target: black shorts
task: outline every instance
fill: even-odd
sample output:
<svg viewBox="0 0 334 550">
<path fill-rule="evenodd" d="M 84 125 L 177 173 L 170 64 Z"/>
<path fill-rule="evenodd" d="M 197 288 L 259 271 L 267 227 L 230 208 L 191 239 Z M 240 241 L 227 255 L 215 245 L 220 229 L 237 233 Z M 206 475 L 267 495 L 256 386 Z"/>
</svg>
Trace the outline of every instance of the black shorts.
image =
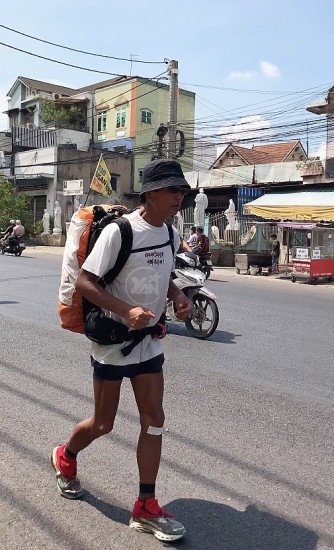
<svg viewBox="0 0 334 550">
<path fill-rule="evenodd" d="M 123 377 L 129 378 L 133 378 L 138 375 L 143 374 L 161 373 L 164 360 L 164 353 L 157 356 L 141 363 L 121 366 L 108 364 L 101 364 L 92 357 L 91 358 L 91 364 L 93 368 L 93 379 L 100 380 L 118 381 L 123 379 Z"/>
</svg>

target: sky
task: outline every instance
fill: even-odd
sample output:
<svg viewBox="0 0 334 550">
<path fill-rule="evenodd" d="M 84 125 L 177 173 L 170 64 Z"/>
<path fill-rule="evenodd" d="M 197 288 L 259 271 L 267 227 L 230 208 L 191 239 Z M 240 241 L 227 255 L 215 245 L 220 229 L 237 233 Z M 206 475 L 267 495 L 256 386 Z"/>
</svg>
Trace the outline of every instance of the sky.
<svg viewBox="0 0 334 550">
<path fill-rule="evenodd" d="M 326 134 L 324 117 L 311 114 L 304 108 L 308 103 L 325 98 L 328 90 L 334 83 L 334 36 L 332 28 L 334 4 L 331 0 L 209 0 L 170 0 L 164 3 L 153 0 L 129 0 L 125 3 L 113 0 L 100 0 L 95 4 L 90 0 L 59 0 L 53 3 L 37 0 L 24 1 L 12 0 L 1 5 L 0 36 L 1 67 L 0 76 L 0 130 L 7 129 L 7 116 L 1 113 L 7 109 L 7 93 L 19 75 L 76 88 L 111 78 L 113 74 L 166 78 L 164 60 L 177 59 L 179 66 L 179 86 L 196 93 L 195 121 L 179 121 L 180 125 L 195 124 L 195 133 L 205 139 L 214 139 L 220 152 L 230 140 L 247 147 L 263 142 L 288 141 L 299 138 L 310 155 L 324 155 Z M 121 58 L 125 60 L 110 59 L 79 53 L 31 39 L 3 27 L 63 46 L 92 53 Z M 91 72 L 60 64 L 65 63 L 88 68 Z M 54 60 L 58 63 L 35 57 L 17 49 Z M 137 61 L 149 61 L 155 63 L 141 63 Z"/>
</svg>

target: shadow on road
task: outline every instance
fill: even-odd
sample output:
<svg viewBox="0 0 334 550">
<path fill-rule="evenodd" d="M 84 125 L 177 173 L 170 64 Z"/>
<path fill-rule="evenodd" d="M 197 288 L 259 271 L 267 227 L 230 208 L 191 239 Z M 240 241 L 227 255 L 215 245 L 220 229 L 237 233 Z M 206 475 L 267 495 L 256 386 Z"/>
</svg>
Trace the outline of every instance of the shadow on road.
<svg viewBox="0 0 334 550">
<path fill-rule="evenodd" d="M 245 511 L 240 511 L 226 505 L 198 499 L 178 499 L 169 503 L 165 508 L 185 524 L 187 531 L 186 537 L 178 542 L 162 545 L 171 548 L 178 548 L 196 550 L 217 550 L 221 548 L 225 550 L 317 550 L 318 535 L 312 531 L 283 519 L 268 512 L 259 510 L 253 505 L 247 507 Z M 127 510 L 119 506 L 112 505 L 107 502 L 93 496 L 90 492 L 86 492 L 83 500 L 95 508 L 108 518 L 115 522 L 128 525 L 131 513 Z"/>
<path fill-rule="evenodd" d="M 5 301 L 0 301 L 0 305 L 5 305 L 14 304 L 21 303 L 17 301 L 3 300 Z"/>
<path fill-rule="evenodd" d="M 128 525 L 131 517 L 129 510 L 116 505 L 113 505 L 99 498 L 97 498 L 92 494 L 88 491 L 86 489 L 82 500 L 86 502 L 93 507 L 100 511 L 103 515 L 107 517 L 113 521 L 121 524 Z"/>
<path fill-rule="evenodd" d="M 243 336 L 240 334 L 236 334 L 221 330 L 216 330 L 213 335 L 204 340 L 210 342 L 216 342 L 228 344 L 236 344 L 235 338 Z M 180 324 L 167 322 L 167 334 L 178 336 L 187 336 L 185 337 L 193 338 L 187 330 L 184 325 Z"/>
<path fill-rule="evenodd" d="M 239 511 L 229 506 L 199 499 L 178 499 L 168 504 L 166 508 L 184 523 L 187 529 L 187 536 L 182 540 L 168 547 L 196 550 L 216 550 L 220 549 L 229 550 L 316 550 L 318 538 L 317 534 L 301 526 L 294 524 L 268 512 L 259 510 L 253 505 L 247 507 L 245 511 Z"/>
</svg>

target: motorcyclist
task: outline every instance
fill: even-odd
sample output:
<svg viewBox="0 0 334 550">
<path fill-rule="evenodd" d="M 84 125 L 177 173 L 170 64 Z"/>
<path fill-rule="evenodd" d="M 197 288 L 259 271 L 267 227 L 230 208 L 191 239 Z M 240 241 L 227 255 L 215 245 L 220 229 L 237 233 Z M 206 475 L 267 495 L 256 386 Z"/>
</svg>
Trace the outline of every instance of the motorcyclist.
<svg viewBox="0 0 334 550">
<path fill-rule="evenodd" d="M 192 251 L 200 257 L 204 257 L 208 254 L 209 250 L 209 241 L 208 237 L 204 234 L 204 231 L 202 227 L 198 227 L 196 231 L 197 235 L 197 241 L 195 245 L 192 249 Z"/>
<path fill-rule="evenodd" d="M 198 256 L 199 260 L 199 268 L 205 273 L 207 278 L 208 278 L 212 269 L 208 264 L 208 260 L 210 259 L 210 255 L 209 251 L 210 245 L 209 238 L 205 235 L 202 227 L 198 227 L 196 232 L 197 234 L 197 241 L 195 245 L 192 249 L 192 252 Z M 211 266 L 211 261 L 210 264 Z"/>
<path fill-rule="evenodd" d="M 15 222 L 15 226 L 13 227 L 12 234 L 9 236 L 8 241 L 9 246 L 12 246 L 18 243 L 19 239 L 25 235 L 25 229 L 23 225 L 21 224 L 21 220 L 17 219 Z"/>
<path fill-rule="evenodd" d="M 14 219 L 11 219 L 8 226 L 7 227 L 4 232 L 1 236 L 2 239 L 7 240 L 7 238 L 11 235 L 12 235 L 14 227 L 15 227 L 15 223 L 16 223 Z"/>
</svg>

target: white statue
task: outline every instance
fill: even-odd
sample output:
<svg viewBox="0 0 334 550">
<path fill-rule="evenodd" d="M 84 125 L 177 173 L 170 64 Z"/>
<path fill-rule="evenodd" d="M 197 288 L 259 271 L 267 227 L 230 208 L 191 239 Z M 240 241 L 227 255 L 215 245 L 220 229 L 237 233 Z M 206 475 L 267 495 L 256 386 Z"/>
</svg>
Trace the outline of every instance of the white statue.
<svg viewBox="0 0 334 550">
<path fill-rule="evenodd" d="M 47 209 L 44 209 L 44 212 L 42 220 L 43 222 L 43 235 L 47 235 L 50 234 L 50 215 Z"/>
<path fill-rule="evenodd" d="M 59 201 L 55 201 L 54 214 L 54 223 L 53 234 L 60 234 L 62 233 L 61 218 L 61 209 Z"/>
<path fill-rule="evenodd" d="M 176 219 L 176 227 L 178 231 L 178 233 L 182 236 L 183 236 L 184 222 L 182 214 L 179 212 L 178 211 L 175 217 Z"/>
<path fill-rule="evenodd" d="M 228 225 L 226 226 L 226 230 L 238 230 L 239 228 L 239 223 L 236 219 L 237 215 L 234 202 L 231 198 L 229 201 L 229 205 L 228 209 L 225 210 L 224 214 L 228 221 Z"/>
<path fill-rule="evenodd" d="M 213 238 L 215 241 L 219 241 L 220 237 L 219 233 L 219 229 L 216 225 L 212 225 L 211 227 L 211 231 Z"/>
<path fill-rule="evenodd" d="M 194 224 L 196 227 L 200 227 L 204 228 L 205 218 L 205 210 L 208 206 L 208 199 L 204 192 L 204 188 L 200 188 L 198 193 L 195 198 L 194 220 Z"/>
<path fill-rule="evenodd" d="M 80 209 L 80 202 L 78 196 L 75 196 L 74 201 L 74 212 L 75 212 Z"/>
</svg>

